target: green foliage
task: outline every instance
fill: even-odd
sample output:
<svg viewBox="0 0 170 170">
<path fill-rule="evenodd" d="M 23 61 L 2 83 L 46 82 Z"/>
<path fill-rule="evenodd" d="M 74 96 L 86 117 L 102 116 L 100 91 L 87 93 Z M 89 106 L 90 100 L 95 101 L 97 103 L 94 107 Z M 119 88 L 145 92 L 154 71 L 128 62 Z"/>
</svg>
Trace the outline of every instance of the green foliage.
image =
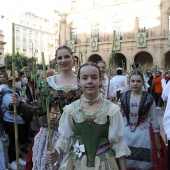
<svg viewBox="0 0 170 170">
<path fill-rule="evenodd" d="M 27 58 L 29 57 L 22 55 L 24 54 L 19 54 L 17 55 L 16 53 L 16 60 L 17 64 L 20 64 L 21 69 L 22 67 L 23 65 L 23 67 L 28 66 L 28 63 L 31 63 L 31 58 Z M 4 58 L 5 62 L 5 66 L 7 63 L 7 68 L 10 69 L 12 68 L 12 54 L 6 54 Z"/>
</svg>

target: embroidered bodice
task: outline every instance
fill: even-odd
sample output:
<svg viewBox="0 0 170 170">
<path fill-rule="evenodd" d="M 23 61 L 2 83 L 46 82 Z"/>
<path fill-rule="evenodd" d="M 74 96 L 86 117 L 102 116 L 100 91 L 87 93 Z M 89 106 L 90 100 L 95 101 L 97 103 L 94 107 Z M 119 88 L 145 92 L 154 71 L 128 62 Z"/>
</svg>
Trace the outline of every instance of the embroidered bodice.
<svg viewBox="0 0 170 170">
<path fill-rule="evenodd" d="M 71 103 L 80 98 L 81 92 L 77 85 L 75 85 L 69 84 L 65 86 L 57 85 L 56 82 L 56 75 L 55 75 L 47 78 L 47 82 L 49 86 L 49 90 L 50 104 L 50 112 L 51 122 L 56 122 L 55 128 L 58 127 L 58 121 L 63 111 L 63 107 L 64 109 L 65 105 L 67 105 Z M 39 118 L 40 122 L 41 127 L 42 126 L 46 126 L 47 124 L 46 120 L 46 116 Z M 57 115 L 52 115 L 55 114 Z"/>
</svg>

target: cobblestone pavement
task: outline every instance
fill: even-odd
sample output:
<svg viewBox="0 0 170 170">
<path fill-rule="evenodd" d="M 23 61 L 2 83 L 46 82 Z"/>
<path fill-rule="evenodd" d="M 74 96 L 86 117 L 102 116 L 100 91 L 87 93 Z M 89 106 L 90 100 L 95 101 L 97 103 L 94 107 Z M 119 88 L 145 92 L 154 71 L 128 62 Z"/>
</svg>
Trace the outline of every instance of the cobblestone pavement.
<svg viewBox="0 0 170 170">
<path fill-rule="evenodd" d="M 166 140 L 165 133 L 164 134 L 163 123 L 162 125 L 164 110 L 163 109 L 161 110 L 157 110 L 159 125 L 160 123 L 160 131 L 162 136 L 164 140 Z M 9 142 L 5 142 L 3 143 L 5 155 L 6 165 L 8 164 L 8 155 L 7 157 L 8 152 L 7 149 Z M 25 159 L 26 161 L 26 157 L 27 155 L 22 153 L 24 161 Z M 21 167 L 21 170 L 24 170 L 24 167 Z"/>
</svg>

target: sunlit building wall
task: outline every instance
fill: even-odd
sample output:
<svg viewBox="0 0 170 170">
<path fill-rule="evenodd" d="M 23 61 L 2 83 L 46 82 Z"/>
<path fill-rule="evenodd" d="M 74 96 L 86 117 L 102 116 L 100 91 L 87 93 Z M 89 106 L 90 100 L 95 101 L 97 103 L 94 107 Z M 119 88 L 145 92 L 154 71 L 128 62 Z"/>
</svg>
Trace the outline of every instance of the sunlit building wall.
<svg viewBox="0 0 170 170">
<path fill-rule="evenodd" d="M 4 37 L 3 32 L 4 31 L 0 30 L 0 66 L 2 64 L 3 66 L 4 62 L 4 59 L 3 61 L 4 55 L 4 46 L 6 43 L 4 41 Z"/>
<path fill-rule="evenodd" d="M 170 46 L 168 45 L 168 41 L 170 26 L 170 1 L 166 0 L 94 0 L 88 0 L 84 1 L 80 0 L 70 0 L 67 9 L 69 9 L 67 12 L 61 13 L 60 40 L 60 44 L 66 44 L 70 40 L 75 40 L 75 49 L 74 55 L 78 57 L 79 55 L 79 49 L 83 55 L 83 62 L 90 61 L 96 62 L 100 60 L 104 60 L 108 63 L 112 47 L 113 32 L 115 31 L 115 35 L 120 35 L 120 50 L 115 51 L 116 55 L 114 62 L 115 67 L 121 66 L 124 61 L 126 69 L 130 70 L 130 65 L 134 63 L 140 63 L 144 66 L 150 68 L 156 65 L 161 69 L 170 69 Z M 137 34 L 141 32 L 146 33 L 146 46 L 141 48 L 137 47 Z M 90 40 L 93 36 L 98 38 L 98 51 L 90 51 Z"/>
<path fill-rule="evenodd" d="M 50 60 L 54 59 L 55 51 L 55 50 L 58 45 L 58 40 L 59 36 L 58 29 L 58 22 L 55 17 L 55 15 L 49 20 L 39 16 L 31 12 L 24 12 L 26 13 L 19 14 L 15 21 L 7 18 L 5 16 L 1 19 L 2 27 L 3 31 L 4 29 L 4 38 L 6 43 L 4 51 L 4 54 L 11 53 L 12 53 L 12 22 L 15 22 L 15 42 L 16 52 L 18 51 L 19 53 L 29 57 L 35 56 L 36 57 L 38 62 L 41 63 L 42 61 L 41 52 L 44 52 L 45 60 L 47 64 Z"/>
</svg>

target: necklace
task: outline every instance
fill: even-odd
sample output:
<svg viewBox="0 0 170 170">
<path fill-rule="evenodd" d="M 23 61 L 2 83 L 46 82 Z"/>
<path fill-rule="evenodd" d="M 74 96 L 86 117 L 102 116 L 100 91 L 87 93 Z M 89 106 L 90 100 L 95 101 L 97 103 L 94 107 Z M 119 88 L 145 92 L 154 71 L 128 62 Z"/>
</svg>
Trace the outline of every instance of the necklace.
<svg viewBox="0 0 170 170">
<path fill-rule="evenodd" d="M 98 95 L 95 99 L 91 100 L 86 99 L 84 96 L 83 94 L 83 96 L 84 100 L 90 104 L 88 105 L 92 105 L 92 103 L 98 100 L 99 100 L 100 96 Z"/>
</svg>

